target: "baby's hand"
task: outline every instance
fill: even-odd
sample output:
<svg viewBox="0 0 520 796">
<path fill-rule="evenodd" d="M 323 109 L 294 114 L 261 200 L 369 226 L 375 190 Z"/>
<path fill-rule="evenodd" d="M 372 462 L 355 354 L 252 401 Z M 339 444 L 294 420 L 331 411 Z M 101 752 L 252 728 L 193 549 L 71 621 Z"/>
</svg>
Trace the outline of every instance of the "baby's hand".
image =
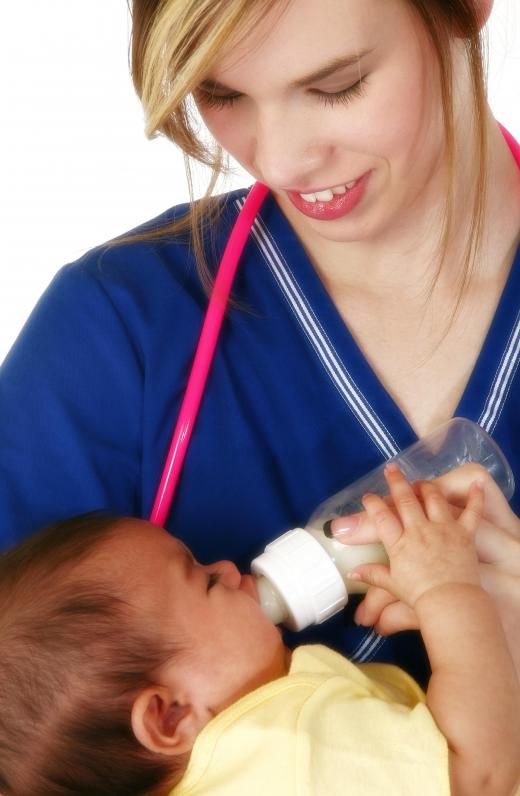
<svg viewBox="0 0 520 796">
<path fill-rule="evenodd" d="M 448 503 L 437 486 L 430 482 L 420 482 L 418 488 L 420 492 L 421 501 L 396 465 L 392 463 L 385 468 L 385 474 L 394 506 L 393 510 L 378 496 L 369 493 L 363 497 L 363 505 L 377 529 L 377 533 L 387 552 L 390 562 L 389 566 L 378 564 L 367 564 L 356 567 L 348 577 L 385 589 L 413 609 L 418 599 L 426 592 L 441 585 L 459 583 L 480 584 L 478 562 L 474 539 L 483 509 L 484 495 L 481 484 L 477 482 L 471 485 L 466 506 L 456 521 L 453 516 Z"/>
</svg>

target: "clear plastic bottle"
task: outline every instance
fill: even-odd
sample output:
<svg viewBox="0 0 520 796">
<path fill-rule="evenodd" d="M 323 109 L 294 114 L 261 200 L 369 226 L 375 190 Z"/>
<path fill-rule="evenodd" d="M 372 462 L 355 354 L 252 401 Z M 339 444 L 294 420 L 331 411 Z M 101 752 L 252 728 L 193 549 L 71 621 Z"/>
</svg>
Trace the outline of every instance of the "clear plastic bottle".
<svg viewBox="0 0 520 796">
<path fill-rule="evenodd" d="M 322 503 L 311 516 L 305 528 L 290 530 L 266 546 L 265 551 L 252 562 L 251 571 L 257 578 L 257 588 L 262 608 L 275 624 L 282 623 L 291 630 L 300 630 L 312 624 L 319 624 L 341 610 L 347 603 L 349 593 L 366 591 L 366 585 L 346 578 L 347 573 L 361 563 L 389 561 L 381 544 L 359 545 L 345 545 L 326 535 L 323 525 L 333 518 L 362 511 L 361 497 L 369 491 L 384 496 L 388 491 L 384 475 L 385 462 L 377 468 Z M 480 426 L 464 418 L 454 418 L 426 437 L 415 443 L 389 460 L 396 463 L 409 480 L 430 480 L 467 463 L 477 463 L 486 467 L 509 501 L 514 491 L 514 478 L 510 467 L 498 445 Z"/>
</svg>

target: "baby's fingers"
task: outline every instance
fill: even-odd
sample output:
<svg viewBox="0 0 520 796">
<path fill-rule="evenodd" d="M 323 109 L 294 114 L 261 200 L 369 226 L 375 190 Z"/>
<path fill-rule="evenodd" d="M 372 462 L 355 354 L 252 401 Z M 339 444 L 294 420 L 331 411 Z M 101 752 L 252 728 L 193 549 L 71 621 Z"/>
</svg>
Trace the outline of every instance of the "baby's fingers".
<svg viewBox="0 0 520 796">
<path fill-rule="evenodd" d="M 357 567 L 346 575 L 348 579 L 364 582 L 371 586 L 386 590 L 387 592 L 394 593 L 394 586 L 388 566 L 383 564 L 364 564 Z"/>
<path fill-rule="evenodd" d="M 369 518 L 372 522 L 378 538 L 388 550 L 400 539 L 403 532 L 403 527 L 398 517 L 388 506 L 382 498 L 377 495 L 368 492 L 362 499 L 363 505 Z"/>
<path fill-rule="evenodd" d="M 425 521 L 425 516 L 420 502 L 411 486 L 404 475 L 395 463 L 391 462 L 384 468 L 384 475 L 387 483 L 398 514 L 404 528 L 411 528 L 416 527 Z"/>
<path fill-rule="evenodd" d="M 370 587 L 367 591 L 363 599 L 354 614 L 354 621 L 358 624 L 372 626 L 376 624 L 384 610 L 392 603 L 396 602 L 396 597 L 392 594 L 385 590 L 374 587 Z"/>
<path fill-rule="evenodd" d="M 480 481 L 475 481 L 470 486 L 468 498 L 466 505 L 459 517 L 458 521 L 468 532 L 475 534 L 479 524 L 483 513 L 485 497 L 483 483 Z"/>
<path fill-rule="evenodd" d="M 396 601 L 386 607 L 374 626 L 377 632 L 381 635 L 386 636 L 403 631 L 419 629 L 418 619 L 414 610 L 404 603 L 400 601 Z"/>
</svg>

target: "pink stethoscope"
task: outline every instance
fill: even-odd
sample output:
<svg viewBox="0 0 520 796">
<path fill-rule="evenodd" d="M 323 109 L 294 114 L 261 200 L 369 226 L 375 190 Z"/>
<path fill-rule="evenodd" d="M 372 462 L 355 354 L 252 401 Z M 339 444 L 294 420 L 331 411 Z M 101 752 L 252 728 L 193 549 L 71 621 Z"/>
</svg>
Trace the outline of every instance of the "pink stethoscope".
<svg viewBox="0 0 520 796">
<path fill-rule="evenodd" d="M 174 495 L 193 428 L 195 423 L 208 374 L 213 358 L 228 298 L 240 257 L 245 246 L 251 228 L 269 189 L 261 183 L 257 182 L 253 185 L 239 214 L 225 248 L 217 274 L 195 354 L 186 390 L 172 437 L 166 463 L 163 470 L 150 518 L 151 523 L 164 527 Z"/>
</svg>

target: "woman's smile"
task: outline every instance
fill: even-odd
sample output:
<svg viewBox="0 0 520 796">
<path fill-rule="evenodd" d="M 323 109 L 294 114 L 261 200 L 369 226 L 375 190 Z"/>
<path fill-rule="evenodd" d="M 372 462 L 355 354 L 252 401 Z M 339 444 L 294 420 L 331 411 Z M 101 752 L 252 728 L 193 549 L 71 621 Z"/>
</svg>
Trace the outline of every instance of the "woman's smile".
<svg viewBox="0 0 520 796">
<path fill-rule="evenodd" d="M 364 197 L 371 172 L 369 171 L 357 180 L 345 186 L 336 186 L 332 189 L 304 194 L 293 191 L 285 192 L 292 203 L 301 213 L 310 218 L 325 221 L 335 220 L 344 217 L 355 209 Z"/>
</svg>

